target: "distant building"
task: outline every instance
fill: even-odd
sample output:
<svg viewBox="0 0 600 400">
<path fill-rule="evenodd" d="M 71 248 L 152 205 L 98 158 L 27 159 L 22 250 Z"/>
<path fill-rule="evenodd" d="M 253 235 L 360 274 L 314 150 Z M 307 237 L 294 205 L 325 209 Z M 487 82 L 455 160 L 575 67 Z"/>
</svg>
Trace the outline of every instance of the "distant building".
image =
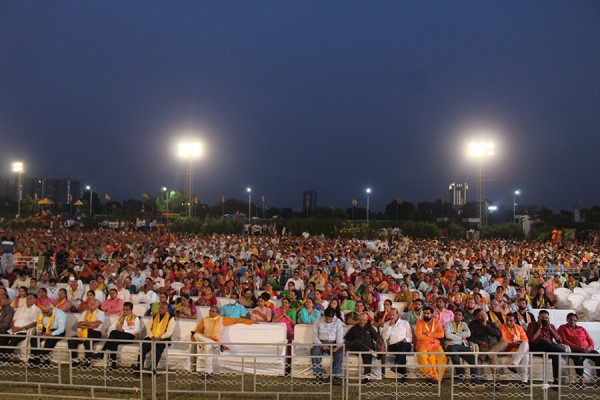
<svg viewBox="0 0 600 400">
<path fill-rule="evenodd" d="M 21 183 L 22 185 L 22 198 L 29 196 L 33 198 L 42 199 L 47 197 L 57 204 L 70 204 L 81 198 L 82 194 L 82 184 L 80 180 L 73 180 L 68 178 L 64 179 L 52 179 L 44 176 L 37 178 L 23 175 Z M 10 185 L 10 178 L 6 177 L 0 177 L 0 197 L 8 197 L 14 200 L 17 200 L 17 179 Z"/>
<path fill-rule="evenodd" d="M 303 209 L 304 213 L 315 210 L 317 206 L 317 195 L 316 191 L 310 190 L 305 190 L 303 193 Z"/>
<path fill-rule="evenodd" d="M 467 199 L 468 183 L 452 183 L 449 185 L 450 197 L 450 201 L 453 207 L 463 207 L 467 204 Z"/>
</svg>

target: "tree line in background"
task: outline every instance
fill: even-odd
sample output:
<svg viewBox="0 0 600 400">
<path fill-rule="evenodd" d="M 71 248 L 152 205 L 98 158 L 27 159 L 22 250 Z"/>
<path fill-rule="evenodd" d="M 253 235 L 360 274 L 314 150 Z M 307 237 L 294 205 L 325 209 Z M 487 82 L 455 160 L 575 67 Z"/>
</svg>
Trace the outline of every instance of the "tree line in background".
<svg viewBox="0 0 600 400">
<path fill-rule="evenodd" d="M 443 200 L 439 199 L 433 202 L 412 203 L 395 199 L 386 205 L 383 212 L 369 212 L 370 225 L 365 224 L 367 209 L 360 207 L 350 207 L 346 209 L 320 207 L 306 212 L 289 208 L 263 207 L 258 203 L 251 203 L 253 223 L 283 227 L 291 234 L 308 233 L 348 237 L 371 237 L 380 236 L 385 228 L 399 227 L 405 234 L 415 237 L 465 237 L 465 232 L 476 226 L 462 221 L 469 218 L 475 218 L 477 214 L 477 203 L 469 203 L 459 211 Z M 154 195 L 143 194 L 142 199 L 131 199 L 121 202 L 111 201 L 107 195 L 103 200 L 92 191 L 92 211 L 95 218 L 89 218 L 89 192 L 85 192 L 80 200 L 82 205 L 78 207 L 71 205 L 54 205 L 51 210 L 54 216 L 60 215 L 66 218 L 73 215 L 83 217 L 86 227 L 93 227 L 103 220 L 131 220 L 136 218 L 157 219 L 165 212 L 182 215 L 187 213 L 187 198 L 184 192 L 173 190 L 168 193 L 160 192 Z M 235 216 L 244 217 L 248 210 L 248 202 L 230 198 L 211 206 L 194 197 L 193 218 L 170 218 L 169 227 L 176 231 L 204 233 L 240 233 L 244 226 Z M 547 207 L 518 211 L 532 216 L 535 222 L 529 238 L 546 239 L 553 228 L 571 228 L 581 230 L 600 230 L 600 205 L 578 211 L 584 222 L 574 223 L 574 213 L 565 209 L 555 213 Z M 478 228 L 482 237 L 523 238 L 521 226 L 512 222 L 512 209 L 499 211 L 487 215 L 487 224 Z M 22 218 L 39 215 L 40 208 L 34 199 L 27 197 L 21 203 Z M 12 218 L 16 210 L 16 203 L 10 199 L 0 198 L 0 214 Z M 223 218 L 224 214 L 235 218 Z"/>
</svg>

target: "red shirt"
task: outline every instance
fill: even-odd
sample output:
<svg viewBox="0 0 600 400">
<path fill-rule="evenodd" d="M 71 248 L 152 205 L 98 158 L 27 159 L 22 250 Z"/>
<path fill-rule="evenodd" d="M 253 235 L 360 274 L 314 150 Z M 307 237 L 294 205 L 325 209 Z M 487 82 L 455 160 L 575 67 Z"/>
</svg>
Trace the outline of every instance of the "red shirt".
<svg viewBox="0 0 600 400">
<path fill-rule="evenodd" d="M 577 326 L 573 328 L 569 327 L 566 323 L 558 328 L 558 332 L 561 336 L 563 340 L 563 343 L 567 345 L 572 348 L 575 347 L 581 347 L 585 349 L 591 347 L 593 350 L 594 346 L 595 348 L 593 340 L 590 336 L 586 329 L 580 326 Z"/>
</svg>

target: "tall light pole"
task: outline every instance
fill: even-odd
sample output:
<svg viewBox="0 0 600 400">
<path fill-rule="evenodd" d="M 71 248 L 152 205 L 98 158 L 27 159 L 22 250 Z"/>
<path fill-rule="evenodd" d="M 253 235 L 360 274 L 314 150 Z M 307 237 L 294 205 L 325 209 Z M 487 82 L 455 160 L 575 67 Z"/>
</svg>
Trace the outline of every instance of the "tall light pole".
<svg viewBox="0 0 600 400">
<path fill-rule="evenodd" d="M 90 185 L 87 185 L 86 188 L 86 190 L 88 190 L 90 194 L 89 207 L 89 215 L 92 216 L 92 189 Z"/>
<path fill-rule="evenodd" d="M 178 144 L 178 156 L 189 161 L 188 170 L 188 217 L 192 217 L 192 203 L 193 175 L 192 164 L 193 160 L 201 156 L 202 152 L 202 145 L 198 142 L 183 142 Z"/>
<path fill-rule="evenodd" d="M 367 218 L 367 225 L 369 225 L 369 220 L 370 198 L 371 188 L 367 188 L 366 190 L 367 198 L 367 204 L 366 208 Z"/>
<path fill-rule="evenodd" d="M 167 188 L 168 187 L 162 187 L 162 189 L 166 194 L 166 211 L 168 214 L 169 206 L 169 196 L 170 194 Z"/>
<path fill-rule="evenodd" d="M 17 204 L 18 202 L 17 216 L 20 216 L 20 209 L 22 197 L 22 175 L 24 171 L 24 163 L 19 161 L 17 162 L 12 163 L 12 171 L 17 174 L 18 178 L 17 185 Z"/>
<path fill-rule="evenodd" d="M 250 224 L 251 222 L 251 195 L 252 189 L 249 187 L 247 187 L 248 199 L 248 220 Z"/>
<path fill-rule="evenodd" d="M 520 190 L 516 190 L 514 191 L 513 202 L 513 223 L 517 222 L 516 221 L 516 196 L 518 196 L 521 194 Z"/>
<path fill-rule="evenodd" d="M 485 193 L 484 182 L 483 159 L 494 155 L 495 147 L 494 143 L 490 142 L 471 142 L 468 146 L 468 155 L 476 159 L 477 160 L 478 190 L 478 217 L 481 225 L 484 223 L 484 203 Z"/>
</svg>

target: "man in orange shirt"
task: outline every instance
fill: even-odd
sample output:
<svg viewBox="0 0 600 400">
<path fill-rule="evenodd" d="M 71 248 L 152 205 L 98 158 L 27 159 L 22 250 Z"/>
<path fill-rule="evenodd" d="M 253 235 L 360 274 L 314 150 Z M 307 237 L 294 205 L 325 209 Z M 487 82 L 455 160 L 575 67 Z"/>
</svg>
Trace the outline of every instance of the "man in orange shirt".
<svg viewBox="0 0 600 400">
<path fill-rule="evenodd" d="M 440 342 L 445 335 L 443 328 L 439 321 L 433 318 L 434 311 L 432 307 L 426 307 L 423 312 L 423 318 L 418 320 L 416 324 L 416 334 L 417 342 L 415 347 L 416 353 L 431 352 L 444 352 Z M 425 375 L 428 382 L 437 383 L 442 380 L 445 371 L 445 367 L 434 367 L 431 365 L 443 365 L 447 363 L 447 357 L 443 354 L 417 354 L 417 362 L 423 366 L 419 369 Z"/>
<path fill-rule="evenodd" d="M 501 341 L 506 341 L 508 344 L 505 351 L 510 352 L 515 352 L 515 355 L 511 356 L 513 367 L 509 367 L 510 371 L 518 375 L 517 365 L 521 365 L 520 369 L 523 375 L 522 378 L 522 382 L 527 383 L 528 379 L 529 353 L 528 355 L 529 347 L 528 338 L 524 329 L 520 325 L 516 323 L 516 318 L 514 314 L 508 314 L 506 317 L 505 323 L 500 325 L 501 337 Z"/>
</svg>

